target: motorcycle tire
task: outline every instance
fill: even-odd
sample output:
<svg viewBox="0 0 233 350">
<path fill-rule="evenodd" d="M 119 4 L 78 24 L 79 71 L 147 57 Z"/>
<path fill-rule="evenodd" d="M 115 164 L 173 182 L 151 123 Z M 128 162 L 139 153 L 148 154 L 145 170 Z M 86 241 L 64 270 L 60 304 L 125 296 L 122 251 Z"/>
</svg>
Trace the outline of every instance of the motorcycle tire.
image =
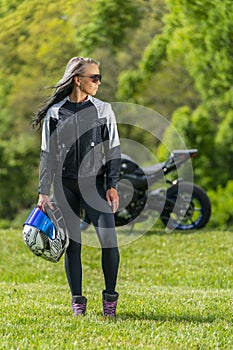
<svg viewBox="0 0 233 350">
<path fill-rule="evenodd" d="M 185 230 L 200 229 L 204 227 L 208 222 L 210 218 L 211 214 L 211 204 L 209 198 L 204 190 L 198 186 L 194 184 L 186 182 L 180 182 L 168 188 L 166 197 L 166 201 L 165 206 L 161 214 L 161 219 L 165 226 L 169 229 Z"/>
</svg>

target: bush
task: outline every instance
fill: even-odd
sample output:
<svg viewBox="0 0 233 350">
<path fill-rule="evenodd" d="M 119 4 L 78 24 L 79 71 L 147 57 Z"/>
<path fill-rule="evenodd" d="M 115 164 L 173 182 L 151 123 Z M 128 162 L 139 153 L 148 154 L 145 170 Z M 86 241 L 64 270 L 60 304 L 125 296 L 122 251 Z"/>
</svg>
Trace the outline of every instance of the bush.
<svg viewBox="0 0 233 350">
<path fill-rule="evenodd" d="M 210 223 L 210 226 L 215 227 L 220 227 L 224 229 L 228 228 L 233 226 L 233 180 L 229 180 L 226 185 L 225 187 L 220 186 L 219 185 L 215 191 L 213 190 L 209 191 L 208 194 L 210 198 L 212 206 L 212 215 Z"/>
<path fill-rule="evenodd" d="M 9 229 L 10 226 L 11 228 L 11 222 L 9 220 L 0 218 L 0 229 Z"/>
</svg>

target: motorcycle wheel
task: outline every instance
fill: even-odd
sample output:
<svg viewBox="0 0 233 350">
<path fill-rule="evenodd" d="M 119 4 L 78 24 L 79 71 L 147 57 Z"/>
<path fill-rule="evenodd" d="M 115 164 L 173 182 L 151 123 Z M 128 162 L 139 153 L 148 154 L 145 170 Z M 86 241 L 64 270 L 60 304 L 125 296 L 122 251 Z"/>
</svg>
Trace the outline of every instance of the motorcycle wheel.
<svg viewBox="0 0 233 350">
<path fill-rule="evenodd" d="M 162 213 L 161 214 L 161 219 L 167 228 L 171 229 L 186 230 L 199 229 L 204 227 L 208 222 L 210 218 L 211 212 L 211 206 L 209 198 L 203 189 L 196 185 L 186 182 L 182 182 L 171 186 L 173 187 L 168 188 L 166 198 L 166 203 Z"/>
</svg>

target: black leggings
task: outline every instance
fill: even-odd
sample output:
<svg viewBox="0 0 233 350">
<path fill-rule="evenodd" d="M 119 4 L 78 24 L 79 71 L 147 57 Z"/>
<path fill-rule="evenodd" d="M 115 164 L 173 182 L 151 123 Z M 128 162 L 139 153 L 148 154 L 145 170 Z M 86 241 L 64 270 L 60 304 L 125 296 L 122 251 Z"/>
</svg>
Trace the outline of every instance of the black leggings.
<svg viewBox="0 0 233 350">
<path fill-rule="evenodd" d="M 102 266 L 105 282 L 105 288 L 107 293 L 112 294 L 115 292 L 119 263 L 119 253 L 115 228 L 114 216 L 105 198 L 106 192 L 104 188 L 104 181 L 100 176 L 94 186 L 86 181 L 80 186 L 76 180 L 68 179 L 63 179 L 62 184 L 55 180 L 54 189 L 55 197 L 63 213 L 70 237 L 70 243 L 66 251 L 65 260 L 65 270 L 72 295 L 82 295 L 82 274 L 81 251 L 80 211 L 83 207 L 91 220 L 95 228 L 102 250 Z"/>
</svg>

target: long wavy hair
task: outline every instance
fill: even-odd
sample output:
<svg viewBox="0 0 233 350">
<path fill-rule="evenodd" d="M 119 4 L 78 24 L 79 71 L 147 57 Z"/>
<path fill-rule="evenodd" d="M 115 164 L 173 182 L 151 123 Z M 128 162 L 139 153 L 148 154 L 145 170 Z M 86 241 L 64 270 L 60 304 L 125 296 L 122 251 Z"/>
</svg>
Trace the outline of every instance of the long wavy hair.
<svg viewBox="0 0 233 350">
<path fill-rule="evenodd" d="M 32 120 L 32 126 L 35 130 L 35 128 L 40 128 L 43 120 L 49 108 L 53 105 L 59 102 L 69 95 L 70 95 L 73 89 L 73 77 L 77 75 L 82 75 L 85 71 L 86 65 L 91 64 L 95 64 L 99 66 L 99 62 L 98 62 L 92 58 L 86 57 L 87 58 L 81 57 L 75 57 L 71 58 L 67 64 L 64 74 L 61 80 L 53 87 L 55 90 L 51 96 L 39 110 L 35 115 Z"/>
</svg>

